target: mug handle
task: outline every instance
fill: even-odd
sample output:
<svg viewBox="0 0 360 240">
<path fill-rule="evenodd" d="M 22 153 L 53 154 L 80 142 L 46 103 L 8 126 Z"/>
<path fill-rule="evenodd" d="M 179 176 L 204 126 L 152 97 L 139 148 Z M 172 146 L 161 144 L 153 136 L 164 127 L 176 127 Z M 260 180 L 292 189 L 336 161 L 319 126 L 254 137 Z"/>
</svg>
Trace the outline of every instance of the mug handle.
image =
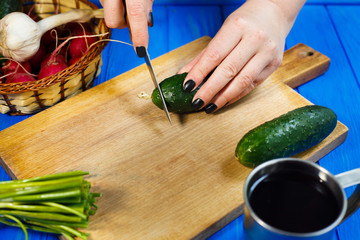
<svg viewBox="0 0 360 240">
<path fill-rule="evenodd" d="M 335 178 L 339 183 L 342 188 L 345 188 L 358 184 L 351 196 L 348 198 L 347 203 L 347 209 L 344 217 L 342 221 L 344 221 L 356 211 L 357 211 L 360 206 L 360 168 L 358 168 L 342 173 L 336 175 Z"/>
</svg>

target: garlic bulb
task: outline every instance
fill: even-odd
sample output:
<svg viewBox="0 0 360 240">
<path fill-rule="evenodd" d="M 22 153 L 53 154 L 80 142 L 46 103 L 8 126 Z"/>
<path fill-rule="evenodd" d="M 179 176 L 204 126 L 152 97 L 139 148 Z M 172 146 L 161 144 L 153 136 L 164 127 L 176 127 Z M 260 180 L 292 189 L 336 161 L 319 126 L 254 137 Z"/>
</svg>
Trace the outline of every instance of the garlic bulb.
<svg viewBox="0 0 360 240">
<path fill-rule="evenodd" d="M 82 9 L 76 9 L 63 13 L 51 16 L 40 21 L 36 22 L 25 13 L 17 12 L 10 13 L 0 20 L 0 51 L 3 56 L 8 57 L 20 62 L 30 59 L 38 50 L 40 46 L 40 41 L 43 34 L 49 30 L 69 22 L 86 22 L 95 17 L 98 18 L 103 18 L 104 14 L 103 9 L 96 10 Z"/>
<path fill-rule="evenodd" d="M 18 12 L 14 12 L 5 16 L 0 22 L 0 49 L 3 56 L 11 58 L 17 61 L 22 62 L 26 60 L 31 57 L 34 52 L 36 53 L 40 45 L 40 39 L 42 35 L 41 29 L 38 24 L 31 19 L 28 15 Z"/>
</svg>

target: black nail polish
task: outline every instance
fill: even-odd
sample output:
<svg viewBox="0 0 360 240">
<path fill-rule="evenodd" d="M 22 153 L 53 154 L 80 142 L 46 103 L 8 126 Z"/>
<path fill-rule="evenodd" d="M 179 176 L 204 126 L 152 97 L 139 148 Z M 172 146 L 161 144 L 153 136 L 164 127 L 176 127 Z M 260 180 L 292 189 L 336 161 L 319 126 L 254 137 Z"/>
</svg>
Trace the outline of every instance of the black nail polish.
<svg viewBox="0 0 360 240">
<path fill-rule="evenodd" d="M 217 105 L 213 103 L 209 104 L 209 105 L 205 107 L 205 111 L 208 115 L 209 114 L 213 112 L 217 109 Z"/>
<path fill-rule="evenodd" d="M 191 80 L 189 80 L 184 84 L 183 89 L 188 92 L 191 92 L 195 86 L 195 81 L 194 81 L 190 79 Z"/>
<path fill-rule="evenodd" d="M 149 26 L 152 27 L 153 27 L 154 23 L 153 22 L 153 15 L 151 11 L 149 14 Z"/>
<path fill-rule="evenodd" d="M 146 50 L 144 46 L 138 46 L 140 47 L 136 47 L 136 52 L 138 56 L 138 57 L 142 58 L 145 57 L 146 53 Z"/>
<path fill-rule="evenodd" d="M 194 102 L 193 101 L 191 106 L 194 111 L 198 110 L 204 105 L 204 101 L 201 99 L 200 98 L 196 99 Z"/>
</svg>

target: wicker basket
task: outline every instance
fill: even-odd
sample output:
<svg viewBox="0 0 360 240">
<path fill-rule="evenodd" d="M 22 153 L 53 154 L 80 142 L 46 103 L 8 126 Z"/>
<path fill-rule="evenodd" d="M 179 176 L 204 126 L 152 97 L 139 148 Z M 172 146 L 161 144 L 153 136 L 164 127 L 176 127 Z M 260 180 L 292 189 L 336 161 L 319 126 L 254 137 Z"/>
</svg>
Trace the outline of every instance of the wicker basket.
<svg viewBox="0 0 360 240">
<path fill-rule="evenodd" d="M 19 83 L 0 83 L 0 112 L 15 115 L 33 114 L 49 107 L 65 99 L 75 95 L 87 89 L 92 86 L 95 77 L 100 73 L 101 63 L 101 53 L 108 41 L 102 41 L 92 48 L 78 61 L 64 70 L 52 76 L 31 82 Z M 33 12 L 42 18 L 55 14 L 55 10 L 58 9 L 58 12 L 65 12 L 75 8 L 86 9 L 97 9 L 96 5 L 85 0 L 37 0 Z M 108 35 L 98 38 L 101 39 L 106 39 L 110 38 L 110 31 L 106 26 L 103 19 L 92 19 L 91 24 L 96 34 L 109 33 Z M 24 0 L 24 9 L 32 6 L 35 2 L 28 2 L 28 0 Z"/>
</svg>

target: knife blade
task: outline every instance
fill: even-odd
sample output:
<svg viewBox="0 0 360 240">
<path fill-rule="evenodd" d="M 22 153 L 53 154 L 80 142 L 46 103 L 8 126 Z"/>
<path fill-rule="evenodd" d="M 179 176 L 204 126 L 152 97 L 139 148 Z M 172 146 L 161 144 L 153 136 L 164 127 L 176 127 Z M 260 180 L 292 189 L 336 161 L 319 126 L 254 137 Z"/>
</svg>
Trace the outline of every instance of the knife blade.
<svg viewBox="0 0 360 240">
<path fill-rule="evenodd" d="M 149 71 L 154 85 L 159 91 L 162 101 L 164 107 L 163 111 L 164 110 L 169 121 L 172 126 L 172 124 L 171 117 L 170 117 L 168 109 L 166 103 L 165 98 L 158 82 L 152 65 L 147 49 L 146 50 L 146 54 L 144 58 L 145 60 L 145 62 Z"/>
<path fill-rule="evenodd" d="M 163 104 L 163 108 L 170 123 L 170 125 L 172 125 L 172 121 L 166 104 L 165 98 L 158 82 L 149 56 L 147 48 L 145 48 L 145 53 L 144 59 L 151 77 L 154 85 L 158 90 Z M 124 15 L 125 21 L 129 30 L 131 41 L 132 39 L 132 33 L 129 22 L 127 12 L 125 0 L 122 0 L 124 8 Z"/>
</svg>

